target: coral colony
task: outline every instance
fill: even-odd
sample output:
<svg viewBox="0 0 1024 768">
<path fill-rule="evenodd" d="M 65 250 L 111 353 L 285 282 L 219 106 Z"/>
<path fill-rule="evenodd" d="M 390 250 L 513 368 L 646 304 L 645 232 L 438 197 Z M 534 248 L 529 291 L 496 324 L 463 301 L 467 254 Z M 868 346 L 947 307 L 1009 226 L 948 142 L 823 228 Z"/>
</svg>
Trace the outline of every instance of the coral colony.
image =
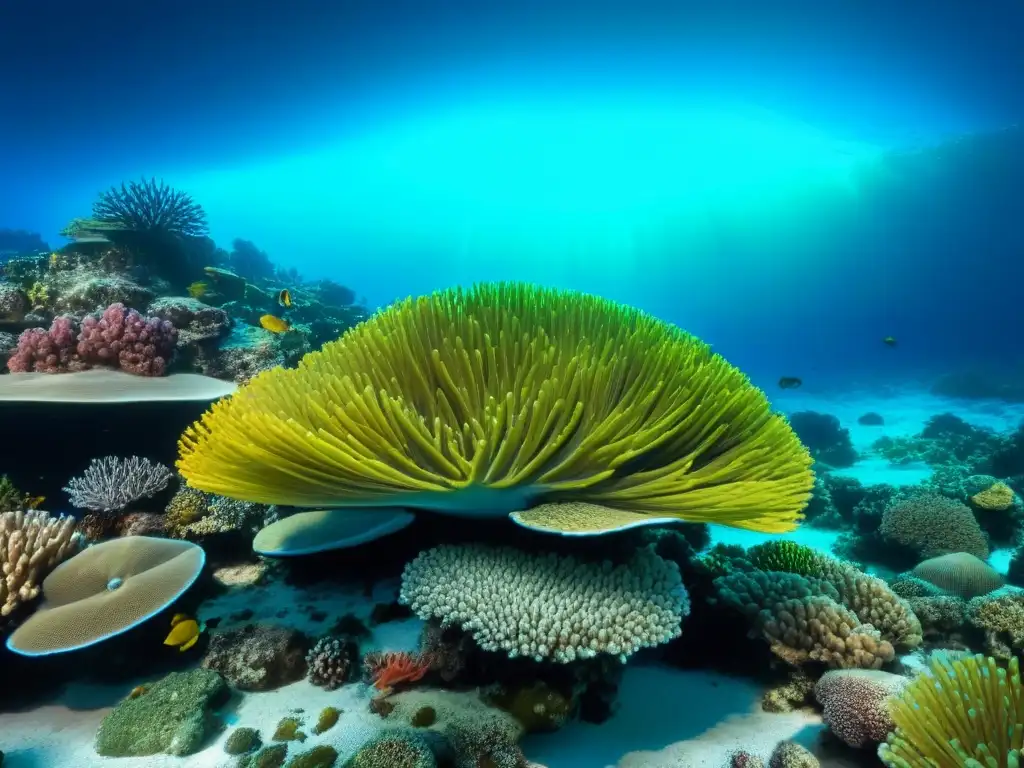
<svg viewBox="0 0 1024 768">
<path fill-rule="evenodd" d="M 53 434 L 76 469 L 43 488 L 36 455 L 11 455 L 0 485 L 0 617 L 5 671 L 34 688 L 0 692 L 0 747 L 40 764 L 105 765 L 107 758 L 167 756 L 167 765 L 387 768 L 527 768 L 530 749 L 581 721 L 614 731 L 624 708 L 651 705 L 619 696 L 631 668 L 657 664 L 662 676 L 723 668 L 763 688 L 761 725 L 714 758 L 719 768 L 814 768 L 822 745 L 795 742 L 782 713 L 798 710 L 831 734 L 825 745 L 842 760 L 900 768 L 1017 768 L 1024 739 L 1024 702 L 1018 660 L 1024 640 L 1024 552 L 1017 548 L 1024 518 L 1024 429 L 1003 434 L 939 413 L 917 435 L 879 436 L 869 455 L 892 466 L 927 465 L 927 479 L 913 486 L 865 485 L 842 471 L 865 460 L 848 427 L 882 430 L 886 417 L 873 411 L 844 426 L 836 416 L 806 410 L 780 416 L 747 377 L 696 337 L 631 307 L 577 292 L 515 282 L 456 287 L 394 303 L 371 315 L 349 287 L 280 269 L 255 244 L 238 239 L 228 252 L 209 239 L 205 212 L 188 194 L 153 179 L 113 187 L 64 231 L 70 242 L 52 252 L 32 233 L 4 231 L 0 243 L 10 245 L 0 284 L 0 344 L 8 372 L 0 378 L 0 400 L 18 406 L 11 418 L 99 419 L 96 433 Z M 31 702 L 61 699 L 60 683 L 91 680 L 101 667 L 104 685 L 123 691 L 110 711 L 78 711 L 96 737 L 82 746 L 61 737 L 19 748 L 9 717 L 32 716 Z M 754 535 L 834 531 L 833 554 L 778 536 L 747 546 L 710 544 L 709 524 Z M 95 447 L 105 429 L 124 421 L 133 427 L 114 449 Z M 995 550 L 1014 550 L 1005 575 L 991 563 Z M 691 765 L 665 758 L 652 751 L 642 765 Z"/>
</svg>

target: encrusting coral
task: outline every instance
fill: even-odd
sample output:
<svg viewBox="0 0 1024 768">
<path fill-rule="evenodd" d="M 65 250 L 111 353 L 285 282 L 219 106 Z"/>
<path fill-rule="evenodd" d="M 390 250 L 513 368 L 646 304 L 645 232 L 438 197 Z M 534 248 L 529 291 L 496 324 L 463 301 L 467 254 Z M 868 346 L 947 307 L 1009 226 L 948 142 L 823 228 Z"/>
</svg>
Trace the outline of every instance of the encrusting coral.
<svg viewBox="0 0 1024 768">
<path fill-rule="evenodd" d="M 960 660 L 949 661 L 941 657 L 933 658 L 928 671 L 917 676 L 891 704 L 896 729 L 878 749 L 878 756 L 888 768 L 1017 768 L 1021 762 L 1021 750 L 1024 744 L 1024 700 L 1017 657 L 1012 658 L 1004 670 L 992 659 L 978 655 Z"/>
<path fill-rule="evenodd" d="M 20 606 L 32 601 L 39 595 L 43 578 L 55 567 L 77 552 L 82 544 L 82 536 L 75 531 L 75 518 L 63 515 L 53 516 L 43 510 L 0 512 L 0 625 Z"/>
<path fill-rule="evenodd" d="M 216 403 L 180 440 L 179 470 L 192 487 L 245 500 L 308 507 L 410 505 L 442 511 L 472 510 L 495 515 L 517 512 L 516 522 L 539 530 L 598 533 L 671 518 L 704 521 L 769 532 L 790 531 L 797 523 L 813 484 L 809 455 L 782 417 L 772 412 L 763 393 L 701 341 L 640 311 L 592 296 L 519 284 L 493 284 L 445 291 L 396 303 L 302 360 L 296 370 L 274 369 L 256 376 L 233 397 Z M 589 502 L 593 509 L 549 504 L 540 513 L 528 509 L 542 502 Z"/>
<path fill-rule="evenodd" d="M 1015 492 L 1005 483 L 1000 481 L 993 484 L 984 490 L 972 496 L 970 501 L 978 507 L 985 510 L 1004 511 L 1013 506 L 1015 499 Z"/>
<path fill-rule="evenodd" d="M 505 547 L 444 545 L 422 553 L 405 567 L 399 600 L 424 619 L 436 617 L 444 623 L 463 626 L 484 650 L 501 651 L 511 655 L 566 663 L 604 653 L 625 658 L 641 648 L 665 643 L 680 635 L 680 624 L 689 611 L 689 600 L 676 564 L 657 556 L 650 547 L 639 550 L 628 564 L 588 563 L 554 554 L 536 555 Z"/>
</svg>

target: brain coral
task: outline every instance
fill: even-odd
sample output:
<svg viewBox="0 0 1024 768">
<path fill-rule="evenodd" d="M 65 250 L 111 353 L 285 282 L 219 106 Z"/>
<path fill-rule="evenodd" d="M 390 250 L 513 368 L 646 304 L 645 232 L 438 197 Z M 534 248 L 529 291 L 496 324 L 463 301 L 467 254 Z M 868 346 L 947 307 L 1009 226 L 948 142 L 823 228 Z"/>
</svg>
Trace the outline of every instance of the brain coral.
<svg viewBox="0 0 1024 768">
<path fill-rule="evenodd" d="M 953 552 L 966 552 L 984 560 L 989 554 L 987 539 L 970 508 L 960 502 L 932 492 L 924 492 L 900 499 L 889 505 L 884 511 L 879 531 L 886 538 L 913 549 L 923 558 L 930 558 Z"/>
<path fill-rule="evenodd" d="M 995 569 L 979 558 L 964 552 L 957 552 L 931 558 L 920 563 L 912 570 L 915 576 L 955 596 L 967 599 L 988 593 L 999 588 L 1003 583 L 1002 577 Z"/>
<path fill-rule="evenodd" d="M 396 303 L 303 359 L 296 369 L 274 368 L 255 377 L 234 396 L 218 402 L 181 437 L 178 468 L 192 487 L 244 500 L 309 507 L 410 506 L 457 514 L 517 514 L 518 523 L 545 531 L 603 532 L 667 518 L 706 521 L 771 533 L 795 527 L 813 486 L 810 457 L 784 419 L 771 411 L 767 399 L 744 375 L 688 333 L 639 311 L 591 295 L 505 283 L 454 289 Z M 588 502 L 591 508 L 549 502 Z"/>
<path fill-rule="evenodd" d="M 1017 768 L 1021 760 L 1020 750 L 1024 744 L 1024 703 L 1017 657 L 1011 659 L 1006 669 L 1001 669 L 993 659 L 979 656 L 953 661 L 934 658 L 928 672 L 918 675 L 892 703 L 893 717 L 897 728 L 879 748 L 878 754 L 883 763 L 890 768 Z"/>
<path fill-rule="evenodd" d="M 441 546 L 420 554 L 404 570 L 400 600 L 425 620 L 434 617 L 465 628 L 484 650 L 503 651 L 512 657 L 522 656 L 566 663 L 604 653 L 625 657 L 642 648 L 665 643 L 681 634 L 680 623 L 689 611 L 689 602 L 677 565 L 660 557 L 648 548 L 640 550 L 627 565 L 585 563 L 571 557 L 527 554 L 509 547 Z"/>
<path fill-rule="evenodd" d="M 850 746 L 859 748 L 884 741 L 891 730 L 895 728 L 887 700 L 902 691 L 909 681 L 906 677 L 876 670 L 848 669 L 828 671 L 820 678 L 815 687 L 815 696 L 824 709 L 823 719 L 837 737 Z"/>
</svg>

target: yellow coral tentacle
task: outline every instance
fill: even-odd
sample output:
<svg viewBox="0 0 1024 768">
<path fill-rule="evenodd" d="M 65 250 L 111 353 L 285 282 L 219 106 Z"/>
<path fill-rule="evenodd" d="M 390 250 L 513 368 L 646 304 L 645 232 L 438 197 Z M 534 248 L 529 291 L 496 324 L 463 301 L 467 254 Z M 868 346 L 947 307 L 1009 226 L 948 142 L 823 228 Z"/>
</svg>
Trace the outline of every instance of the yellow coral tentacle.
<svg viewBox="0 0 1024 768">
<path fill-rule="evenodd" d="M 191 487 L 245 500 L 301 506 L 407 506 L 451 510 L 456 505 L 489 504 L 504 495 L 507 513 L 538 503 L 584 502 L 633 514 L 718 523 L 776 533 L 794 528 L 813 487 L 809 456 L 784 419 L 771 412 L 766 398 L 744 375 L 694 337 L 641 311 L 593 296 L 526 285 L 501 283 L 449 290 L 396 303 L 305 358 L 295 370 L 273 369 L 257 376 L 233 396 L 217 403 L 181 437 L 179 468 Z"/>
</svg>

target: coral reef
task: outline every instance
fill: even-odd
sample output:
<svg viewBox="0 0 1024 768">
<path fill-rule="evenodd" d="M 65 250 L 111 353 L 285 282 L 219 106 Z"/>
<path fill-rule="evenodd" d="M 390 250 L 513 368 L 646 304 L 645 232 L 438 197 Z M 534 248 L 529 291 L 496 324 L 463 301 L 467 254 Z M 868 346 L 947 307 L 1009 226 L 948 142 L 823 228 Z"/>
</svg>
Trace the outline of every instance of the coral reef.
<svg viewBox="0 0 1024 768">
<path fill-rule="evenodd" d="M 554 555 L 532 555 L 514 549 L 477 546 L 442 546 L 421 554 L 405 568 L 400 599 L 424 619 L 435 617 L 448 624 L 465 626 L 481 648 L 529 658 L 569 662 L 606 653 L 624 658 L 642 648 L 667 642 L 680 634 L 680 623 L 689 611 L 689 601 L 676 565 L 657 556 L 649 547 L 639 551 L 627 565 L 592 564 Z"/>
</svg>

